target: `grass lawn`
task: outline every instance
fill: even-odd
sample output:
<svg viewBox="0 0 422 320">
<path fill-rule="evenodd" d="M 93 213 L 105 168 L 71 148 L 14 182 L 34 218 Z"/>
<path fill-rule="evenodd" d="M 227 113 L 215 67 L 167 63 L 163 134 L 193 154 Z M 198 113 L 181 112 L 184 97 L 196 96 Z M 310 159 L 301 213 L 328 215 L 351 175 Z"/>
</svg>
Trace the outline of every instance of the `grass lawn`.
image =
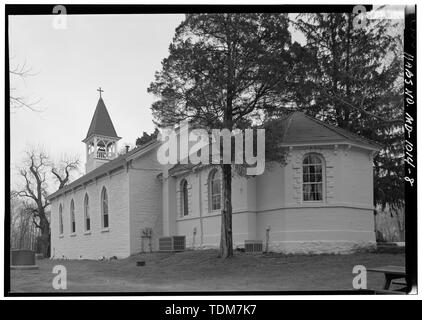
<svg viewBox="0 0 422 320">
<path fill-rule="evenodd" d="M 67 268 L 67 291 L 78 292 L 110 292 L 114 291 L 143 292 L 209 291 L 246 291 L 323 290 L 352 290 L 353 266 L 360 264 L 368 268 L 385 265 L 404 265 L 404 253 L 359 253 L 348 255 L 285 255 L 273 253 L 258 255 L 252 255 L 236 252 L 234 257 L 226 260 L 217 258 L 217 250 L 205 250 L 201 251 L 189 251 L 177 253 L 158 253 L 142 254 L 119 260 L 98 261 L 86 260 L 37 260 L 39 270 L 11 270 L 11 292 L 58 292 L 52 288 L 53 273 L 52 268 L 59 263 Z M 384 281 L 383 274 L 368 273 L 368 289 L 381 289 Z M 146 266 L 136 266 L 136 261 L 145 260 Z"/>
</svg>

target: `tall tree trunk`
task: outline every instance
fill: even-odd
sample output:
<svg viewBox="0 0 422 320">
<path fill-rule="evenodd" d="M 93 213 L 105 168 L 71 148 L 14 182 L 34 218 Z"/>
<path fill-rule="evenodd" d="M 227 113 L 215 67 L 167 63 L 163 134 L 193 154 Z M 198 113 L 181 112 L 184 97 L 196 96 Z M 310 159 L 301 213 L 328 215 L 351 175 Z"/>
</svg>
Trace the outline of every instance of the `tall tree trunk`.
<svg viewBox="0 0 422 320">
<path fill-rule="evenodd" d="M 225 258 L 233 257 L 232 225 L 232 169 L 231 164 L 222 164 L 222 184 L 223 206 L 221 216 L 221 230 L 220 253 L 220 257 Z M 228 100 L 227 108 L 225 118 L 225 128 L 232 130 L 232 105 L 231 100 Z"/>
<path fill-rule="evenodd" d="M 232 182 L 232 172 L 231 164 L 223 164 L 223 184 L 222 182 L 223 190 L 223 205 L 221 227 L 220 256 L 224 258 L 232 257 L 233 255 L 232 227 L 232 211 L 231 198 L 232 192 L 231 188 Z"/>
<path fill-rule="evenodd" d="M 41 250 L 41 254 L 42 252 L 45 258 L 50 257 L 50 228 L 48 220 L 45 218 L 40 220 L 40 225 L 41 233 L 40 240 Z"/>
<path fill-rule="evenodd" d="M 223 206 L 221 216 L 221 229 L 220 252 L 220 257 L 225 258 L 233 257 L 232 225 L 232 192 L 231 188 L 232 182 L 232 172 L 231 163 L 229 164 L 222 164 L 222 176 Z M 223 125 L 224 129 L 228 129 L 230 132 L 233 128 L 233 111 L 234 89 L 234 64 L 233 66 L 234 45 L 231 39 L 230 29 L 226 29 L 227 45 L 228 49 L 227 60 L 227 90 L 226 107 L 224 113 L 224 121 Z M 229 22 L 231 18 L 229 15 Z"/>
</svg>

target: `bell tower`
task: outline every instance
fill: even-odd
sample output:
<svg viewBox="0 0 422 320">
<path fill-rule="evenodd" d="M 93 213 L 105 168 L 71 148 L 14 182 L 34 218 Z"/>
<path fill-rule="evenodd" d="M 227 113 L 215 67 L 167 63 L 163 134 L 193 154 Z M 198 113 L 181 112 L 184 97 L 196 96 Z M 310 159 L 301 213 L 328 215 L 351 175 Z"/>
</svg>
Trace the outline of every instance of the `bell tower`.
<svg viewBox="0 0 422 320">
<path fill-rule="evenodd" d="M 86 162 L 85 167 L 87 173 L 117 157 L 117 142 L 122 138 L 118 137 L 101 95 L 103 91 L 100 87 L 97 91 L 99 91 L 100 95 L 86 138 L 82 142 L 86 143 Z"/>
</svg>

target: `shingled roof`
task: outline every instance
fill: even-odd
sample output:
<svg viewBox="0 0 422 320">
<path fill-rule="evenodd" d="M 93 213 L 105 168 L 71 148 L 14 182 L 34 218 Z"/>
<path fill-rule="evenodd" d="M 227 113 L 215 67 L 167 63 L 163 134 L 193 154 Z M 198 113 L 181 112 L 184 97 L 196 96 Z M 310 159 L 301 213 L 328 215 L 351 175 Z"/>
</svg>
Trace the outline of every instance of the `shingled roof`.
<svg viewBox="0 0 422 320">
<path fill-rule="evenodd" d="M 283 131 L 281 143 L 284 145 L 311 144 L 338 142 L 353 143 L 372 149 L 380 149 L 382 146 L 378 143 L 346 130 L 326 123 L 306 115 L 302 112 L 297 111 L 290 114 L 282 120 L 283 124 L 282 125 Z"/>
<path fill-rule="evenodd" d="M 117 134 L 114 127 L 109 114 L 104 103 L 103 99 L 100 97 L 97 104 L 96 109 L 93 116 L 88 132 L 84 141 L 94 134 L 99 135 L 118 138 Z"/>
<path fill-rule="evenodd" d="M 291 146 L 327 144 L 354 144 L 366 149 L 375 150 L 380 150 L 382 145 L 372 140 L 370 140 L 346 130 L 326 123 L 322 121 L 318 120 L 299 111 L 294 111 L 282 118 L 275 120 L 279 125 L 276 126 L 281 130 L 280 140 L 279 141 L 283 146 L 287 147 Z M 193 170 L 193 168 L 203 166 L 190 164 L 176 164 L 168 171 L 172 175 L 178 175 Z"/>
</svg>

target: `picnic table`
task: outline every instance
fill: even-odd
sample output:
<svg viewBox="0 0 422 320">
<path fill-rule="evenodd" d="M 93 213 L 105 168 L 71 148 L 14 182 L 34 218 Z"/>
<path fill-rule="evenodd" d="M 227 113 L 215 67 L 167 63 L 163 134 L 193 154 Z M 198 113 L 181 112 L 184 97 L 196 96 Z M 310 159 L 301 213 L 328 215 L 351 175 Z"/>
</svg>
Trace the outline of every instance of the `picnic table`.
<svg viewBox="0 0 422 320">
<path fill-rule="evenodd" d="M 399 266 L 394 266 L 388 265 L 390 266 L 385 266 L 373 268 L 368 268 L 367 271 L 372 272 L 384 273 L 385 279 L 384 290 L 389 290 L 390 287 L 393 280 L 400 279 L 406 279 L 406 272 L 405 267 Z M 404 285 L 407 283 L 402 283 L 400 284 Z"/>
</svg>

